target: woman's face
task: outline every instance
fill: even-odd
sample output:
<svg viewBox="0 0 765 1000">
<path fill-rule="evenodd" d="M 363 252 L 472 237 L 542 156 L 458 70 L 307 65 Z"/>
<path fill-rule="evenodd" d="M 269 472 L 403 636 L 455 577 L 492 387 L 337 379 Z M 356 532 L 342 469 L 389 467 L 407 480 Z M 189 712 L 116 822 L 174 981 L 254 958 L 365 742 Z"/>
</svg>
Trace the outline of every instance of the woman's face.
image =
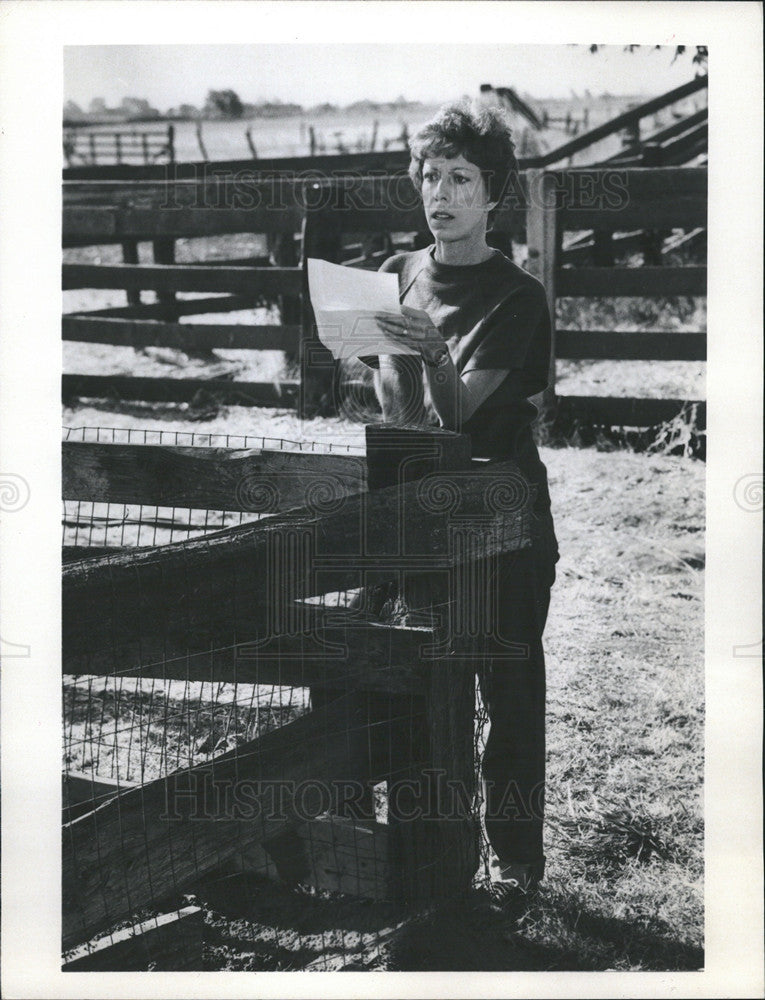
<svg viewBox="0 0 765 1000">
<path fill-rule="evenodd" d="M 471 236 L 485 234 L 488 211 L 496 204 L 488 201 L 488 194 L 480 169 L 461 155 L 453 158 L 437 157 L 424 159 L 422 171 L 422 197 L 427 220 L 430 230 L 437 239 L 446 242 L 461 240 Z"/>
</svg>

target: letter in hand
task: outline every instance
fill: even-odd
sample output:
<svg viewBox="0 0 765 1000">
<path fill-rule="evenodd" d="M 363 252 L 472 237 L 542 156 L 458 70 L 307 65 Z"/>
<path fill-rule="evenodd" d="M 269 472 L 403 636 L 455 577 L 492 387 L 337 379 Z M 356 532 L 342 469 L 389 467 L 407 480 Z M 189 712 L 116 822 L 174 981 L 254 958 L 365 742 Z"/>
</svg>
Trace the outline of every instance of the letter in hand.
<svg viewBox="0 0 765 1000">
<path fill-rule="evenodd" d="M 442 352 L 446 346 L 443 338 L 431 320 L 427 312 L 402 305 L 402 314 L 387 312 L 376 312 L 375 318 L 380 327 L 391 340 L 413 349 L 428 359 Z"/>
</svg>

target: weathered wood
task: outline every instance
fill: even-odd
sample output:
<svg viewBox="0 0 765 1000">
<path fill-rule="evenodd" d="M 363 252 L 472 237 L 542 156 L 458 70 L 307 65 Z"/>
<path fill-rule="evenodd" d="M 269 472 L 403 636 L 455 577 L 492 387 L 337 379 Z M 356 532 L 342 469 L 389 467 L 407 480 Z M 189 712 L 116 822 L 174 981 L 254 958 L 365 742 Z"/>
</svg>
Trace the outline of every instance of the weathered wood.
<svg viewBox="0 0 765 1000">
<path fill-rule="evenodd" d="M 430 662 L 424 699 L 425 725 L 418 729 L 413 759 L 388 785 L 388 814 L 394 848 L 401 862 L 399 893 L 412 906 L 429 905 L 468 890 L 477 865 L 477 829 L 471 812 L 475 778 L 473 755 L 473 720 L 475 700 L 475 663 L 456 656 Z M 367 430 L 367 456 L 370 482 L 401 488 L 422 474 L 423 460 L 438 467 L 441 480 L 456 492 L 483 476 L 471 462 L 464 437 L 450 432 L 368 425 Z M 464 653 L 465 642 L 454 634 L 453 601 L 460 590 L 447 575 L 428 573 L 425 567 L 414 567 L 402 576 L 395 617 L 407 620 L 411 617 L 441 618 L 440 635 L 448 650 Z"/>
<path fill-rule="evenodd" d="M 365 582 L 365 574 L 378 581 L 393 579 L 406 569 L 443 571 L 464 560 L 517 550 L 531 544 L 531 495 L 517 496 L 517 503 L 501 506 L 502 498 L 520 475 L 514 462 L 497 462 L 480 478 L 469 472 L 431 476 L 403 487 L 339 498 L 317 490 L 312 511 L 304 509 L 168 545 L 79 561 L 63 567 L 63 662 L 66 673 L 107 673 L 129 663 L 144 665 L 273 638 L 286 631 L 295 599 L 347 589 Z M 477 519 L 489 526 L 481 552 L 467 553 L 454 544 L 454 526 Z"/>
<path fill-rule="evenodd" d="M 471 444 L 469 436 L 435 428 L 381 424 L 370 424 L 365 427 L 368 476 L 368 486 L 370 490 L 383 489 L 394 485 L 412 481 L 437 472 L 445 473 L 454 470 L 465 469 L 470 466 Z"/>
<path fill-rule="evenodd" d="M 643 118 L 696 92 L 707 87 L 708 81 L 706 76 L 701 76 L 666 93 L 641 104 L 606 122 L 538 158 L 534 166 L 547 166 L 565 159 L 595 143 L 638 122 Z"/>
<path fill-rule="evenodd" d="M 196 906 L 187 906 L 177 911 L 150 918 L 138 925 L 119 930 L 92 944 L 82 945 L 66 958 L 62 966 L 62 972 L 203 971 L 202 950 L 204 930 L 203 910 Z"/>
<path fill-rule="evenodd" d="M 257 293 L 250 295 L 220 295 L 211 297 L 177 300 L 175 309 L 178 316 L 224 313 L 257 307 L 260 301 Z M 66 317 L 111 318 L 146 320 L 163 320 L 163 309 L 159 304 L 144 304 L 137 306 L 122 306 L 65 314 Z"/>
<path fill-rule="evenodd" d="M 558 230 L 555 202 L 555 184 L 553 176 L 540 171 L 529 171 L 527 177 L 530 194 L 530 201 L 527 217 L 528 269 L 543 284 L 547 299 L 551 328 L 551 345 L 548 375 L 548 386 L 543 396 L 543 408 L 548 414 L 554 409 L 555 397 L 556 364 L 555 305 L 557 293 L 556 280 L 561 238 L 561 234 Z"/>
<path fill-rule="evenodd" d="M 64 564 L 86 558 L 91 558 L 102 555 L 112 554 L 116 551 L 116 547 L 106 546 L 66 545 L 62 546 L 62 563 Z"/>
<path fill-rule="evenodd" d="M 115 288 L 194 292 L 235 292 L 256 295 L 300 294 L 302 286 L 301 268 L 252 268 L 238 267 L 224 268 L 205 266 L 171 265 L 130 265 L 64 264 L 62 270 L 62 286 L 64 290 L 83 288 Z"/>
<path fill-rule="evenodd" d="M 306 213 L 302 236 L 302 255 L 303 285 L 301 321 L 302 333 L 300 349 L 301 397 L 299 405 L 299 415 L 307 419 L 317 414 L 331 414 L 337 412 L 337 400 L 335 396 L 336 375 L 338 367 L 331 353 L 321 342 L 318 335 L 308 287 L 307 260 L 313 258 L 339 263 L 342 250 L 342 232 L 346 216 L 341 217 L 337 210 L 317 209 Z"/>
<path fill-rule="evenodd" d="M 296 406 L 300 384 L 293 380 L 277 383 L 232 382 L 217 380 L 132 376 L 63 374 L 62 379 L 62 397 L 65 402 L 77 398 L 97 398 L 167 402 L 213 403 L 219 405 L 230 405 L 290 408 Z"/>
<path fill-rule="evenodd" d="M 122 659 L 120 646 L 111 657 L 90 664 L 87 669 L 108 671 L 110 676 L 150 678 L 193 682 L 268 685 L 287 687 L 310 687 L 312 691 L 329 690 L 330 697 L 353 691 L 368 691 L 397 695 L 421 695 L 426 688 L 422 663 L 423 651 L 445 642 L 445 631 L 432 628 L 370 622 L 338 609 L 300 605 L 294 609 L 284 634 L 260 641 L 152 662 L 142 662 L 130 653 Z"/>
<path fill-rule="evenodd" d="M 66 315 L 62 317 L 62 336 L 64 340 L 135 347 L 156 346 L 172 347 L 181 350 L 196 350 L 210 348 L 273 350 L 297 351 L 300 337 L 300 325 L 255 325 L 166 323 L 149 320 L 135 320 L 105 317 L 93 317 L 86 315 Z"/>
<path fill-rule="evenodd" d="M 90 442 L 64 441 L 62 445 L 62 495 L 65 500 L 74 500 L 187 507 L 192 509 L 227 510 L 269 513 L 310 505 L 312 495 L 324 490 L 337 499 L 366 491 L 366 461 L 350 455 L 226 448 L 102 444 Z"/>
<path fill-rule="evenodd" d="M 256 207 L 243 208 L 207 207 L 211 202 L 203 202 L 198 207 L 189 208 L 168 204 L 145 208 L 117 208 L 91 205 L 63 208 L 63 243 L 65 247 L 81 244 L 85 239 L 96 245 L 122 242 L 126 239 L 151 240 L 158 238 L 194 238 L 225 234 L 271 232 L 295 233 L 300 231 L 303 212 L 299 204 L 272 206 L 260 204 Z"/>
<path fill-rule="evenodd" d="M 646 144 L 662 143 L 676 136 L 684 133 L 695 126 L 708 121 L 708 109 L 704 108 L 648 135 L 641 144 L 625 148 L 605 161 L 607 164 L 630 154 L 639 155 Z"/>
<path fill-rule="evenodd" d="M 639 398 L 562 396 L 557 399 L 559 404 L 558 416 L 565 421 L 578 420 L 582 425 L 602 426 L 649 427 L 670 421 L 679 415 L 683 409 L 694 405 L 697 409 L 697 426 L 703 430 L 706 425 L 706 405 L 704 401 L 691 400 Z"/>
<path fill-rule="evenodd" d="M 62 774 L 62 798 L 63 822 L 69 822 L 99 806 L 124 790 L 135 786 L 135 782 L 110 778 L 99 775 L 94 776 L 88 773 L 67 771 Z"/>
<path fill-rule="evenodd" d="M 134 240 L 129 240 L 122 243 L 123 264 L 139 264 L 138 253 L 138 243 Z M 131 289 L 126 292 L 127 301 L 129 306 L 141 306 L 141 295 L 140 290 Z"/>
<path fill-rule="evenodd" d="M 204 161 L 177 163 L 171 168 L 164 166 L 150 167 L 105 165 L 97 168 L 87 167 L 65 168 L 63 172 L 65 188 L 77 184 L 116 184 L 141 182 L 196 181 L 220 173 L 234 173 L 246 172 L 261 178 L 291 174 L 302 176 L 339 176 L 343 174 L 354 176 L 366 173 L 406 173 L 410 160 L 409 151 L 404 149 L 373 152 L 268 158 L 260 158 L 254 166 L 252 159 L 209 162 Z"/>
<path fill-rule="evenodd" d="M 632 332 L 604 331 L 558 330 L 556 334 L 556 348 L 558 357 L 568 359 L 666 360 L 680 360 L 697 361 L 706 360 L 707 334 L 702 332 L 683 333 L 659 331 Z"/>
<path fill-rule="evenodd" d="M 311 818 L 325 811 L 328 791 L 334 781 L 369 782 L 410 751 L 409 720 L 379 718 L 371 727 L 366 706 L 341 698 L 325 709 L 314 711 L 206 763 L 164 777 L 123 793 L 63 828 L 63 942 L 66 949 L 172 893 L 177 893 L 252 844 L 260 844 L 279 835 L 290 823 Z"/>
<path fill-rule="evenodd" d="M 706 225 L 708 172 L 705 168 L 673 166 L 647 169 L 629 169 L 625 167 L 592 167 L 549 171 L 554 180 L 559 227 L 563 230 L 605 229 L 623 231 L 641 228 L 663 229 Z"/>
<path fill-rule="evenodd" d="M 269 840 L 265 846 L 276 865 L 281 878 L 286 881 L 306 883 L 320 889 L 378 901 L 392 900 L 396 894 L 397 887 L 388 825 L 367 820 L 363 824 L 344 817 L 328 815 L 295 826 L 279 837 Z"/>
<path fill-rule="evenodd" d="M 152 240 L 153 259 L 155 264 L 164 265 L 174 265 L 176 261 L 175 254 L 175 237 L 163 237 Z M 178 318 L 175 309 L 175 292 L 160 290 L 157 294 L 158 303 L 163 307 L 163 316 L 168 321 L 173 321 Z"/>
<path fill-rule="evenodd" d="M 581 267 L 557 269 L 556 278 L 556 292 L 559 297 L 599 297 L 622 296 L 635 297 L 706 296 L 707 272 L 706 267 L 682 267 L 676 268 L 660 267 L 613 268 Z"/>
</svg>

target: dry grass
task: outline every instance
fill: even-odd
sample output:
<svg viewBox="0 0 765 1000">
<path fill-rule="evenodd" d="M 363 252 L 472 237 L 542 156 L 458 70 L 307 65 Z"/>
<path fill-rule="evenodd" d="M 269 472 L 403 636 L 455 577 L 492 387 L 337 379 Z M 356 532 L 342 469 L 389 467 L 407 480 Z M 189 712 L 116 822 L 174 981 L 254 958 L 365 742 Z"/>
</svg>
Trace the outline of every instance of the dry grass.
<svg viewBox="0 0 765 1000">
<path fill-rule="evenodd" d="M 539 895 L 519 922 L 509 926 L 497 918 L 480 888 L 470 898 L 413 918 L 392 905 L 366 904 L 312 891 L 273 887 L 254 876 L 231 873 L 197 888 L 197 899 L 206 909 L 205 967 L 236 969 L 360 968 L 442 970 L 690 970 L 703 966 L 703 675 L 704 465 L 689 456 L 688 419 L 662 429 L 635 454 L 603 439 L 586 448 L 541 448 L 549 473 L 561 555 L 545 641 L 548 659 L 548 737 L 547 876 Z M 196 413 L 187 408 L 137 404 L 114 411 L 114 404 L 101 403 L 65 412 L 65 424 L 141 427 L 284 437 L 289 439 L 363 443 L 363 427 L 348 420 L 318 419 L 301 423 L 291 412 L 232 408 Z M 560 326 L 625 329 L 702 328 L 703 317 L 696 302 L 661 303 L 647 311 L 633 300 L 608 316 L 589 314 L 578 299 L 559 319 Z M 701 398 L 666 380 L 667 368 L 649 365 L 664 394 Z M 178 723 L 178 739 L 187 757 L 199 732 Z M 79 345 L 67 345 L 70 371 L 79 369 Z M 242 377 L 255 377 L 257 365 L 248 357 Z M 176 360 L 153 357 L 146 364 L 165 368 Z M 603 369 L 609 395 L 620 391 Z M 594 369 L 568 373 L 591 380 Z"/>
</svg>

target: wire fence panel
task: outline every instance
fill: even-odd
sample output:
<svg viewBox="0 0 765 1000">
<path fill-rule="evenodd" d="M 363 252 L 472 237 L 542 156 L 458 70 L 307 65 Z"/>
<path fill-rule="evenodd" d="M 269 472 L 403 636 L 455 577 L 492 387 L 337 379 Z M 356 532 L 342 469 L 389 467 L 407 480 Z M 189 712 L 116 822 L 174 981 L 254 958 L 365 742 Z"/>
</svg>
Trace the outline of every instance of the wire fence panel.
<svg viewBox="0 0 765 1000">
<path fill-rule="evenodd" d="M 380 555 L 363 559 L 354 527 L 367 497 L 320 497 L 313 513 L 332 556 L 317 577 L 315 546 L 301 526 L 306 511 L 266 518 L 256 513 L 65 500 L 63 735 L 63 936 L 65 969 L 389 969 L 389 950 L 417 904 L 453 891 L 454 866 L 469 864 L 475 886 L 489 879 L 488 844 L 479 829 L 483 807 L 480 781 L 467 780 L 468 798 L 452 816 L 437 813 L 438 824 L 411 825 L 411 807 L 426 808 L 441 793 L 429 784 L 434 760 L 450 759 L 449 713 L 430 713 L 427 698 L 457 698 L 457 688 L 437 694 L 439 683 L 463 685 L 471 724 L 476 690 L 472 660 L 465 672 L 432 659 L 454 623 L 443 567 L 414 585 Z M 182 447 L 251 448 L 350 455 L 364 450 L 267 438 L 90 428 L 67 428 L 66 441 Z M 479 774 L 487 716 L 479 698 L 466 761 L 474 779 Z M 371 506 L 369 538 L 387 549 L 397 532 L 385 526 L 385 490 Z M 404 531 L 410 541 L 443 537 L 438 530 L 410 519 Z M 501 545 L 521 545 L 525 522 L 510 518 Z M 431 497 L 432 524 L 445 513 Z M 484 635 L 472 644 L 474 658 L 482 656 Z M 450 819 L 469 824 L 466 849 L 462 831 Z M 450 541 L 448 559 L 462 558 Z"/>
</svg>

